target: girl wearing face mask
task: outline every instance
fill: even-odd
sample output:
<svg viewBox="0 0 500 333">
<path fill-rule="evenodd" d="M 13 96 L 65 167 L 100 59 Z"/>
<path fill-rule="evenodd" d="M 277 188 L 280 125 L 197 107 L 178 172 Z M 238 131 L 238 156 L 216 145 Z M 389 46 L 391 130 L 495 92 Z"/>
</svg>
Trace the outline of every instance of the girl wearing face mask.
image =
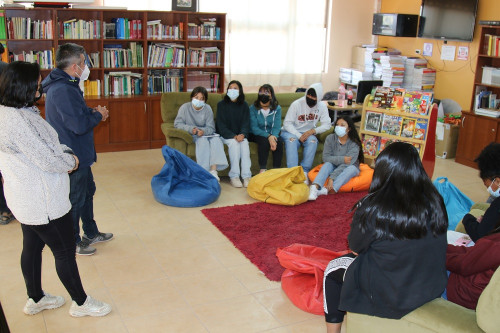
<svg viewBox="0 0 500 333">
<path fill-rule="evenodd" d="M 476 159 L 480 173 L 480 176 L 489 194 L 490 195 L 495 198 L 490 205 L 483 216 L 477 218 L 470 214 L 466 214 L 462 221 L 463 224 L 467 233 L 474 242 L 483 237 L 500 228 L 500 143 L 493 142 L 484 148 Z"/>
<path fill-rule="evenodd" d="M 210 105 L 206 104 L 208 97 L 208 91 L 203 87 L 195 87 L 190 95 L 191 101 L 186 103 L 181 106 L 174 122 L 174 127 L 185 131 L 192 135 L 196 151 L 196 162 L 208 171 L 219 181 L 218 171 L 226 169 L 228 165 L 222 142 L 219 135 L 215 133 L 215 126 L 213 112 Z"/>
<path fill-rule="evenodd" d="M 272 151 L 273 157 L 273 168 L 280 168 L 283 154 L 283 142 L 279 137 L 281 126 L 281 108 L 276 99 L 273 87 L 269 84 L 265 84 L 259 88 L 258 98 L 250 107 L 250 125 L 251 131 L 249 140 L 258 144 L 258 158 L 261 173 L 266 171 L 269 151 Z"/>
<path fill-rule="evenodd" d="M 323 153 L 323 159 L 324 163 L 310 188 L 309 200 L 315 200 L 320 195 L 325 195 L 332 190 L 337 193 L 339 189 L 351 179 L 359 174 L 359 163 L 364 161 L 363 153 L 361 147 L 361 142 L 358 134 L 353 122 L 350 117 L 339 117 L 336 122 L 335 127 L 335 133 L 328 135 L 325 141 Z"/>
<path fill-rule="evenodd" d="M 228 85 L 226 94 L 223 100 L 219 102 L 217 106 L 216 125 L 217 132 L 221 135 L 223 143 L 227 145 L 230 162 L 230 169 L 229 174 L 231 185 L 238 188 L 247 187 L 251 177 L 251 173 L 250 169 L 251 165 L 249 145 L 247 140 L 250 130 L 250 118 L 249 107 L 245 100 L 242 86 L 240 82 L 233 80 Z M 242 184 L 240 177 L 244 180 Z"/>
</svg>

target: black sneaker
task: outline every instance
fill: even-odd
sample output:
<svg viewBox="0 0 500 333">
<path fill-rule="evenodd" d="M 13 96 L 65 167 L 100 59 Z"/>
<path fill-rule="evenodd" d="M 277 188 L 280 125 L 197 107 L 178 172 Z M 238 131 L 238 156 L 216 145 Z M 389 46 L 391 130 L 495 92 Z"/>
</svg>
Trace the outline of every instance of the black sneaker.
<svg viewBox="0 0 500 333">
<path fill-rule="evenodd" d="M 91 255 L 95 254 L 96 250 L 95 248 L 90 246 L 90 243 L 85 239 L 81 239 L 83 240 L 79 242 L 76 247 L 76 254 L 81 255 Z"/>
<path fill-rule="evenodd" d="M 81 239 L 87 241 L 89 245 L 101 242 L 105 242 L 110 240 L 113 239 L 113 234 L 111 233 L 103 233 L 99 232 L 94 238 L 89 238 L 85 233 Z"/>
</svg>

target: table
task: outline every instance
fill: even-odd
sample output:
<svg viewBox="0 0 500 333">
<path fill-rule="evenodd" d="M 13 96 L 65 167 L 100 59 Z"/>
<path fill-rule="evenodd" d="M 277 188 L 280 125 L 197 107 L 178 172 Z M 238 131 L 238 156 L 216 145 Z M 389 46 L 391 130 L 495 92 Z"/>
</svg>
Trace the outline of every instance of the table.
<svg viewBox="0 0 500 333">
<path fill-rule="evenodd" d="M 347 101 L 345 101 L 345 106 L 342 107 L 338 106 L 338 100 L 331 100 L 326 102 L 334 102 L 336 106 L 332 106 L 327 103 L 328 104 L 326 104 L 330 114 L 330 118 L 332 119 L 332 125 L 336 124 L 337 116 L 339 111 L 346 111 L 355 112 L 361 110 L 362 110 L 362 104 L 357 104 L 353 102 L 353 104 L 351 105 L 347 105 Z M 332 116 L 332 110 L 333 112 L 333 119 Z"/>
</svg>

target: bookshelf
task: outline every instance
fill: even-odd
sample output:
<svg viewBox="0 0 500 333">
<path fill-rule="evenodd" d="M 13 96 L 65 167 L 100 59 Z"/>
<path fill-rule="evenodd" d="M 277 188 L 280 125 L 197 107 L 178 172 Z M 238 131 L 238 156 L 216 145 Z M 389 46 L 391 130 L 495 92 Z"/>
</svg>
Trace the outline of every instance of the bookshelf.
<svg viewBox="0 0 500 333">
<path fill-rule="evenodd" d="M 406 112 L 403 108 L 390 109 L 375 107 L 371 106 L 371 95 L 367 95 L 363 104 L 362 116 L 360 128 L 360 134 L 366 163 L 373 166 L 375 159 L 382 150 L 388 145 L 393 142 L 399 141 L 409 143 L 415 146 L 419 152 L 421 159 L 423 158 L 429 130 L 431 105 L 428 106 L 426 114 Z"/>
<path fill-rule="evenodd" d="M 485 146 L 491 142 L 500 142 L 500 120 L 496 117 L 500 116 L 500 111 L 498 107 L 500 102 L 500 26 L 480 25 L 480 40 L 473 86 L 473 92 L 470 106 L 470 110 L 462 111 L 462 121 L 459 133 L 457 149 L 455 160 L 457 162 L 471 167 L 478 168 L 474 160 Z"/>
<path fill-rule="evenodd" d="M 161 93 L 173 91 L 188 91 L 200 84 L 210 91 L 219 93 L 224 91 L 224 67 L 226 24 L 226 13 L 217 13 L 142 11 L 104 9 L 31 8 L 4 7 L 0 12 L 0 42 L 3 30 L 6 36 L 4 40 L 9 61 L 20 60 L 38 62 L 41 66 L 42 78 L 46 77 L 55 66 L 55 51 L 59 45 L 70 42 L 82 45 L 87 52 L 90 71 L 89 80 L 85 82 L 84 95 L 89 106 L 106 105 L 110 111 L 109 124 L 102 123 L 94 130 L 96 147 L 98 152 L 138 149 L 157 148 L 166 143 L 160 128 L 161 120 L 160 103 Z M 188 57 L 188 50 L 196 51 Z M 43 115 L 43 100 L 40 106 Z"/>
</svg>

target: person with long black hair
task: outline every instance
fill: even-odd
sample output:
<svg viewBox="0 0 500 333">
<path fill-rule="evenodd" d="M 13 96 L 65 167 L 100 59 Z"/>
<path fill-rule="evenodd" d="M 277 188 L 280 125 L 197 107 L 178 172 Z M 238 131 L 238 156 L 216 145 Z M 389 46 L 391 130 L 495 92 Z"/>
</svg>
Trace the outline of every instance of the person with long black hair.
<svg viewBox="0 0 500 333">
<path fill-rule="evenodd" d="M 23 247 L 21 257 L 21 268 L 27 289 L 28 299 L 23 310 L 27 315 L 33 315 L 47 309 L 54 309 L 62 306 L 66 302 L 62 296 L 52 296 L 42 290 L 42 251 L 47 244 L 54 256 L 56 270 L 60 280 L 72 298 L 72 304 L 69 311 L 70 315 L 77 317 L 86 316 L 103 316 L 111 312 L 111 306 L 95 299 L 85 293 L 81 281 L 75 257 L 74 231 L 70 212 L 71 206 L 69 197 L 70 183 L 68 174 L 79 167 L 79 160 L 70 148 L 60 142 L 56 131 L 40 116 L 40 112 L 33 103 L 42 96 L 40 69 L 38 64 L 25 62 L 13 62 L 6 67 L 0 79 L 0 166 L 4 179 L 5 195 L 10 208 L 20 223 L 23 236 Z"/>
<path fill-rule="evenodd" d="M 264 84 L 259 88 L 258 97 L 254 103 L 250 107 L 250 125 L 251 131 L 249 140 L 258 144 L 258 159 L 260 168 L 260 172 L 266 171 L 269 151 L 272 151 L 273 159 L 273 168 L 280 168 L 283 154 L 283 142 L 279 135 L 281 130 L 281 107 L 277 101 L 273 87 L 269 84 Z"/>
<path fill-rule="evenodd" d="M 364 159 L 360 138 L 356 129 L 354 123 L 350 117 L 339 117 L 336 121 L 334 133 L 328 135 L 325 141 L 323 151 L 323 164 L 319 172 L 310 187 L 309 200 L 316 200 L 319 195 L 326 195 L 330 191 L 338 192 L 340 188 L 352 178 L 358 176 L 360 172 L 359 165 Z M 323 186 L 327 180 L 327 184 Z"/>
<path fill-rule="evenodd" d="M 423 168 L 418 152 L 410 143 L 395 142 L 382 151 L 376 160 L 373 178 L 368 194 L 356 204 L 348 240 L 352 253 L 332 260 L 325 271 L 324 280 L 324 309 L 328 332 L 339 332 L 346 311 L 394 319 L 399 319 L 408 313 L 442 294 L 447 282 L 447 276 L 445 264 L 447 241 L 446 236 L 448 221 L 445 206 L 442 198 Z"/>
</svg>

